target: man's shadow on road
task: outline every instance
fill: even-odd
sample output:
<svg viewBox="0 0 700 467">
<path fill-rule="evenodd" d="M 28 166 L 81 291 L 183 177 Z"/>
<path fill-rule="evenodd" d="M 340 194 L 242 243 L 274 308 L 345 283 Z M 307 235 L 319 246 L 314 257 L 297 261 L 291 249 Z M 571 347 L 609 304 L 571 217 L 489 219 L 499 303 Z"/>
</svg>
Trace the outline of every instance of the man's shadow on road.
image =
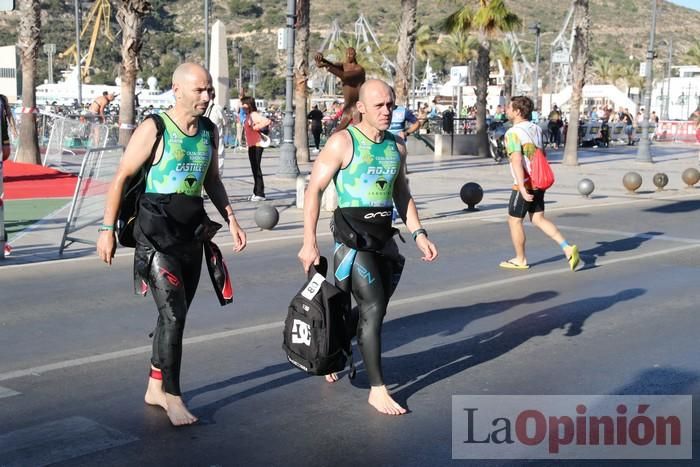
<svg viewBox="0 0 700 467">
<path fill-rule="evenodd" d="M 477 365 L 493 360 L 506 354 L 535 337 L 545 336 L 558 329 L 566 329 L 566 336 L 573 337 L 583 333 L 583 323 L 593 314 L 607 309 L 623 301 L 632 300 L 646 293 L 645 289 L 634 288 L 624 290 L 612 295 L 585 299 L 550 307 L 515 320 L 495 330 L 481 333 L 459 341 L 411 354 L 383 359 L 383 365 L 387 370 L 387 380 L 400 388 L 391 395 L 400 403 L 405 404 L 412 395 L 438 382 L 451 377 Z M 424 323 L 431 322 L 431 315 L 434 311 L 423 313 Z M 449 313 L 451 310 L 437 310 L 438 313 Z M 463 308 L 454 308 L 452 312 L 458 312 Z"/>
<path fill-rule="evenodd" d="M 631 251 L 638 249 L 642 244 L 656 236 L 664 235 L 664 232 L 651 231 L 633 236 L 612 241 L 602 241 L 596 242 L 598 246 L 580 251 L 581 261 L 584 265 L 577 270 L 592 269 L 598 267 L 597 262 L 598 258 L 606 256 L 609 253 Z M 555 262 L 560 262 L 564 261 L 564 255 L 560 254 L 531 264 L 531 266 L 540 265 Z"/>
<path fill-rule="evenodd" d="M 424 337 L 437 336 L 445 337 L 459 333 L 472 321 L 485 317 L 498 314 L 521 304 L 532 304 L 549 300 L 557 296 L 558 292 L 550 291 L 534 292 L 521 298 L 479 303 L 463 307 L 435 310 L 399 318 L 386 322 L 383 327 L 383 334 L 392 337 L 384 340 L 383 352 L 400 346 L 404 343 Z M 297 371 L 289 373 L 292 368 L 288 362 L 272 365 L 244 374 L 239 375 L 186 392 L 185 399 L 188 404 L 197 396 L 231 387 L 258 378 L 264 378 L 279 374 L 280 376 L 244 390 L 227 396 L 202 406 L 193 406 L 193 411 L 200 419 L 202 423 L 215 423 L 214 416 L 218 410 L 228 405 L 263 392 L 276 389 L 308 378 L 307 374 Z M 366 388 L 365 384 L 357 384 L 357 378 L 352 384 Z M 318 384 L 326 384 L 322 378 L 318 378 Z"/>
</svg>

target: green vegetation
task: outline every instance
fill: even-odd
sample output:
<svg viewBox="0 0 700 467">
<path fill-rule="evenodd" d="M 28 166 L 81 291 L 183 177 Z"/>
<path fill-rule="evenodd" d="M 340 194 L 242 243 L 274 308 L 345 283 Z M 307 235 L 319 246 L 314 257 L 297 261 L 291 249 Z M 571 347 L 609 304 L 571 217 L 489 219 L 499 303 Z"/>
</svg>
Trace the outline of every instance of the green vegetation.
<svg viewBox="0 0 700 467">
<path fill-rule="evenodd" d="M 219 18 L 226 24 L 230 50 L 235 39 L 243 43 L 243 80 L 247 87 L 250 66 L 256 64 L 262 78 L 257 87 L 258 95 L 269 98 L 283 93 L 284 57 L 276 49 L 276 30 L 285 26 L 286 3 L 278 0 L 212 0 L 211 23 Z M 168 86 L 172 72 L 179 62 L 186 60 L 202 61 L 204 48 L 203 19 L 203 2 L 183 0 L 151 0 L 153 12 L 146 21 L 145 43 L 141 55 L 141 77 L 155 76 L 163 89 Z M 643 58 L 649 34 L 650 6 L 647 0 L 591 0 L 592 30 L 592 60 L 607 56 L 613 66 L 626 65 L 631 55 L 637 61 Z M 311 52 L 318 50 L 329 31 L 333 20 L 337 20 L 347 43 L 354 43 L 354 24 L 361 13 L 366 17 L 390 59 L 394 59 L 400 5 L 398 1 L 378 3 L 368 0 L 326 0 L 311 3 Z M 440 33 L 439 24 L 460 4 L 450 1 L 418 1 L 418 17 L 429 33 L 419 41 L 421 49 L 416 69 L 421 72 L 428 57 L 434 70 L 445 75 L 468 54 Z M 569 2 L 504 0 L 506 7 L 522 18 L 522 27 L 517 31 L 524 53 L 534 62 L 534 38 L 527 28 L 537 20 L 541 23 L 542 35 L 541 69 L 547 69 L 550 43 L 559 33 L 568 10 Z M 700 20 L 700 13 L 663 2 L 658 13 L 657 37 L 663 39 L 674 36 L 674 63 L 697 63 L 697 41 L 694 32 Z M 69 67 L 68 59 L 57 56 L 69 47 L 74 39 L 74 24 L 73 3 L 61 0 L 42 0 L 42 43 L 56 43 L 57 54 L 54 61 L 54 79 L 60 79 L 60 71 Z M 98 40 L 93 63 L 91 82 L 113 83 L 119 73 L 121 36 L 114 16 L 117 6 L 112 2 L 112 30 L 115 40 L 112 44 L 102 37 Z M 17 13 L 0 16 L 0 45 L 17 44 Z M 41 51 L 38 60 L 38 83 L 47 79 L 47 55 Z M 382 61 L 359 50 L 359 60 L 381 65 Z M 235 79 L 238 75 L 237 63 L 231 52 L 230 76 Z M 87 32 L 81 44 L 85 53 L 90 32 Z M 85 16 L 92 2 L 81 2 Z M 665 61 L 665 51 L 662 47 L 658 56 Z"/>
</svg>

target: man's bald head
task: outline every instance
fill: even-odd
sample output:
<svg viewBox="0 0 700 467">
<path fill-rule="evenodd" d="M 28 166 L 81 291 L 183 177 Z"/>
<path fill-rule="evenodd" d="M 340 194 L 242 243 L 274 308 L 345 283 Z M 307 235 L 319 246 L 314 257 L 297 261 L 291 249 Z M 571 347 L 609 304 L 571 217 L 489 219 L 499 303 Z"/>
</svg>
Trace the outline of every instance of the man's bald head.
<svg viewBox="0 0 700 467">
<path fill-rule="evenodd" d="M 201 76 L 202 74 L 206 75 L 211 80 L 209 73 L 205 68 L 198 64 L 189 62 L 187 62 L 178 66 L 175 70 L 172 77 L 172 81 L 173 85 L 181 85 L 185 82 Z"/>
<path fill-rule="evenodd" d="M 175 110 L 190 117 L 199 116 L 204 114 L 211 98 L 213 91 L 211 76 L 207 70 L 199 64 L 191 63 L 183 63 L 177 67 L 173 74 L 173 79 L 172 88 L 175 98 Z"/>
<path fill-rule="evenodd" d="M 360 88 L 359 95 L 359 100 L 366 104 L 369 97 L 371 95 L 388 91 L 393 99 L 394 95 L 393 90 L 386 82 L 378 79 L 371 79 L 366 81 Z"/>
</svg>

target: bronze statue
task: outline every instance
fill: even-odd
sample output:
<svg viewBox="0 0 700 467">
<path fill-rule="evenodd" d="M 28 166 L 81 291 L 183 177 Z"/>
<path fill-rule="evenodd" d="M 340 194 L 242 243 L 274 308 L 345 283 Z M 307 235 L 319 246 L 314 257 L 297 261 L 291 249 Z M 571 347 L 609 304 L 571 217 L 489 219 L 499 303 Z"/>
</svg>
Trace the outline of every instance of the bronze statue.
<svg viewBox="0 0 700 467">
<path fill-rule="evenodd" d="M 354 119 L 358 120 L 355 109 L 355 105 L 359 97 L 359 90 L 361 86 L 365 81 L 365 71 L 363 67 L 356 62 L 356 52 L 354 48 L 350 47 L 346 51 L 346 61 L 341 63 L 332 63 L 325 59 L 321 53 L 317 53 L 314 58 L 317 66 L 320 68 L 327 68 L 329 72 L 340 78 L 343 88 L 344 104 L 342 117 L 336 128 L 336 131 L 346 128 Z"/>
</svg>

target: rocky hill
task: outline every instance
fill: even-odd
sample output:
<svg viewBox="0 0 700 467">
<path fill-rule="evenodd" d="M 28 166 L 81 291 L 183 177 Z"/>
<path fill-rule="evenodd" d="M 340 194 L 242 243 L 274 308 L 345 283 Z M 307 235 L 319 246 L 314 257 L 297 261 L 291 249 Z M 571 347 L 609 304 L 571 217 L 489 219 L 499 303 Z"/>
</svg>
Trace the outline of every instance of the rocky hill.
<svg viewBox="0 0 700 467">
<path fill-rule="evenodd" d="M 225 23 L 231 46 L 235 40 L 241 43 L 243 52 L 244 83 L 248 82 L 250 67 L 255 63 L 261 80 L 257 88 L 260 95 L 268 97 L 281 93 L 283 89 L 284 55 L 278 52 L 276 46 L 276 31 L 285 25 L 286 2 L 279 0 L 212 0 L 210 21 L 220 20 Z M 166 85 L 176 64 L 184 60 L 201 60 L 204 54 L 204 2 L 187 0 L 151 0 L 155 10 L 148 20 L 142 64 L 144 78 L 150 75 L 156 76 L 161 84 Z M 651 23 L 651 6 L 649 0 L 591 0 L 593 57 L 609 56 L 613 61 L 644 59 Z M 383 47 L 390 51 L 396 42 L 400 7 L 400 0 L 376 3 L 371 0 L 311 0 L 312 51 L 319 48 L 336 20 L 344 37 L 354 42 L 355 22 L 362 13 Z M 525 52 L 534 60 L 534 35 L 527 28 L 536 22 L 541 23 L 542 67 L 547 66 L 551 41 L 561 32 L 570 3 L 547 0 L 531 0 L 527 2 L 512 0 L 507 2 L 508 7 L 522 18 L 523 26 L 518 36 Z M 700 21 L 700 13 L 662 0 L 657 13 L 657 40 L 673 37 L 675 61 L 697 40 L 695 32 Z M 42 0 L 43 43 L 55 43 L 59 53 L 69 47 L 75 35 L 73 2 L 57 0 Z M 114 17 L 117 2 L 112 2 L 112 43 L 102 35 L 96 45 L 93 82 L 112 82 L 119 72 L 119 28 Z M 432 26 L 436 42 L 440 34 L 437 23 L 462 3 L 449 0 L 419 0 L 418 18 L 420 23 Z M 0 45 L 15 44 L 19 13 L 5 13 L 0 18 Z M 47 56 L 41 52 L 38 66 L 40 81 L 46 78 Z M 451 60 L 439 58 L 433 61 L 439 71 L 448 72 Z M 57 57 L 54 66 L 56 73 L 67 66 L 67 60 Z M 231 77 L 238 75 L 237 63 L 231 53 Z M 82 17 L 86 17 L 93 2 L 82 2 Z M 664 45 L 657 49 L 664 62 L 667 53 Z M 81 46 L 86 49 L 91 31 L 87 31 Z"/>
</svg>

